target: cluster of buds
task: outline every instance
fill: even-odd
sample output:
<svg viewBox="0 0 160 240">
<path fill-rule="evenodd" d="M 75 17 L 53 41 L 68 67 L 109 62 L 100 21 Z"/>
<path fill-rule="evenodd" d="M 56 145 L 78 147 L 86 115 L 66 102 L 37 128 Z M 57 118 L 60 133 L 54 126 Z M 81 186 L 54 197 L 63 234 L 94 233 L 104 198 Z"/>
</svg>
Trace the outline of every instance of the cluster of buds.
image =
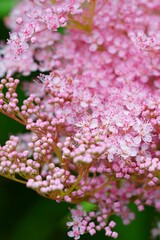
<svg viewBox="0 0 160 240">
<path fill-rule="evenodd" d="M 19 122 L 26 127 L 27 132 L 17 136 L 11 136 L 4 146 L 0 146 L 0 175 L 24 184 L 41 195 L 59 202 L 64 201 L 70 203 L 77 204 L 77 208 L 71 210 L 72 220 L 66 224 L 72 229 L 67 234 L 76 240 L 87 231 L 92 236 L 99 230 L 105 229 L 105 235 L 117 238 L 119 233 L 114 232 L 115 222 L 108 219 L 113 214 L 121 217 L 124 224 L 128 224 L 135 216 L 128 206 L 132 201 L 136 204 L 139 211 L 143 210 L 145 205 L 152 206 L 160 211 L 160 76 L 158 46 L 158 38 L 155 34 L 159 25 L 152 28 L 152 23 L 156 20 L 160 25 L 160 17 L 157 12 L 160 7 L 160 3 L 154 0 L 152 4 L 148 1 L 131 1 L 130 5 L 126 0 L 121 1 L 87 0 L 65 0 L 23 0 L 13 11 L 7 20 L 7 24 L 11 29 L 10 38 L 4 49 L 1 63 L 3 67 L 2 75 L 7 71 L 7 76 L 0 81 L 0 112 Z M 27 75 L 38 69 L 40 73 L 34 81 L 23 84 L 27 97 L 20 105 L 17 88 L 20 80 L 10 76 L 18 72 Z M 82 208 L 85 201 L 90 203 L 92 208 L 89 212 Z M 148 37 L 136 36 L 139 31 L 147 31 Z M 153 42 L 150 36 L 155 36 L 157 42 Z"/>
</svg>

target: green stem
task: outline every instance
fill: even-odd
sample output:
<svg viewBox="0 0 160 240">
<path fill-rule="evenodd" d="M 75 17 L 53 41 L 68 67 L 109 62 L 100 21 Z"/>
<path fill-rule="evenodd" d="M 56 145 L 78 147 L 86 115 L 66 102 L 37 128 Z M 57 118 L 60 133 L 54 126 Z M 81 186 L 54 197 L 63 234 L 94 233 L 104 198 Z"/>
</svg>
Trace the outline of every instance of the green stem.
<svg viewBox="0 0 160 240">
<path fill-rule="evenodd" d="M 9 117 L 23 125 L 26 125 L 22 120 L 18 119 L 15 115 L 11 114 L 9 114 L 3 110 L 1 108 L 0 112 L 5 115 Z"/>
<path fill-rule="evenodd" d="M 14 177 L 12 177 L 8 175 L 4 175 L 0 174 L 2 176 L 11 180 L 24 184 L 26 184 L 26 181 L 21 180 Z"/>
<path fill-rule="evenodd" d="M 62 154 L 59 148 L 58 148 L 55 144 L 53 148 L 55 152 L 55 153 L 60 161 L 61 164 L 63 161 Z"/>
<path fill-rule="evenodd" d="M 76 187 L 81 180 L 83 176 L 81 175 L 79 175 L 76 181 L 72 186 L 72 187 L 67 190 L 67 191 L 62 193 L 62 197 L 63 197 L 70 194 Z"/>
<path fill-rule="evenodd" d="M 96 2 L 96 0 L 91 0 L 91 4 L 90 2 L 91 5 L 90 8 L 90 12 L 89 23 L 88 24 L 90 29 L 92 29 L 93 20 L 95 12 Z"/>
</svg>

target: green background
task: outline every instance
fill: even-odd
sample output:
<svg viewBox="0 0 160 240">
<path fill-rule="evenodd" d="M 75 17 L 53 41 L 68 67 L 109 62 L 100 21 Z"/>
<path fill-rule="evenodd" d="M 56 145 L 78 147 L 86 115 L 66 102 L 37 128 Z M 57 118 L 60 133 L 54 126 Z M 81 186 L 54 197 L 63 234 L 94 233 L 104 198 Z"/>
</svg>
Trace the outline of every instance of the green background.
<svg viewBox="0 0 160 240">
<path fill-rule="evenodd" d="M 69 216 L 68 213 L 68 209 L 69 205 L 64 203 L 58 204 L 55 202 L 38 196 L 35 192 L 25 187 L 25 186 L 0 177 L 0 240 L 52 240 L 56 239 L 61 240 L 70 239 L 67 235 L 67 231 L 66 222 Z M 117 224 L 116 230 L 119 232 L 118 240 L 147 240 L 151 239 L 150 234 L 150 228 L 154 226 L 154 222 L 158 217 L 157 213 L 154 212 L 154 209 L 147 207 L 144 212 L 138 213 L 135 206 L 131 206 L 136 213 L 137 219 L 127 226 L 124 226 L 119 218 L 116 218 Z M 24 127 L 10 119 L 0 114 L 0 144 L 4 144 L 10 134 L 20 133 L 25 131 Z M 16 0 L 0 0 L 0 39 L 8 39 L 8 32 L 3 23 L 4 18 L 15 4 Z M 87 234 L 80 239 L 95 240 L 111 239 L 104 236 L 104 230 L 92 237 Z M 21 99 L 24 94 L 20 91 Z"/>
</svg>

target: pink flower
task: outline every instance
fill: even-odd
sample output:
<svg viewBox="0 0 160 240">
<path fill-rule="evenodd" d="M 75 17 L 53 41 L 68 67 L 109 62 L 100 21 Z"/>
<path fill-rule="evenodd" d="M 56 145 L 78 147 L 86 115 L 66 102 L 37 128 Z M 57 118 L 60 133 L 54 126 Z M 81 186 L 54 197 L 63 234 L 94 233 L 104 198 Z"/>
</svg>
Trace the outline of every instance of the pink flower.
<svg viewBox="0 0 160 240">
<path fill-rule="evenodd" d="M 159 11 L 160 7 L 160 1 L 138 0 L 134 1 L 92 0 L 23 0 L 15 7 L 6 21 L 11 33 L 7 44 L 2 44 L 0 52 L 0 75 L 8 75 L 0 81 L 0 112 L 20 123 L 26 128 L 28 134 L 20 134 L 9 138 L 4 145 L 0 146 L 0 175 L 13 180 L 23 183 L 43 196 L 59 202 L 63 201 L 77 205 L 75 209 L 71 209 L 71 218 L 66 225 L 70 228 L 68 236 L 78 240 L 82 235 L 88 232 L 91 236 L 104 228 L 105 235 L 117 239 L 118 233 L 113 230 L 115 222 L 108 222 L 109 217 L 114 214 L 121 217 L 124 224 L 128 224 L 136 217 L 129 207 L 134 198 L 139 211 L 143 210 L 145 205 L 153 206 L 156 210 L 160 209 L 159 173 L 160 169 L 160 152 L 159 148 L 160 130 L 160 61 L 159 53 L 160 41 L 159 31 L 160 25 Z M 17 88 L 20 80 L 12 77 L 16 72 L 16 76 L 20 75 L 31 76 L 33 71 L 39 71 L 39 75 L 31 81 L 27 81 L 23 86 L 26 98 L 23 102 L 19 101 Z M 154 235 L 158 233 L 156 228 Z"/>
</svg>

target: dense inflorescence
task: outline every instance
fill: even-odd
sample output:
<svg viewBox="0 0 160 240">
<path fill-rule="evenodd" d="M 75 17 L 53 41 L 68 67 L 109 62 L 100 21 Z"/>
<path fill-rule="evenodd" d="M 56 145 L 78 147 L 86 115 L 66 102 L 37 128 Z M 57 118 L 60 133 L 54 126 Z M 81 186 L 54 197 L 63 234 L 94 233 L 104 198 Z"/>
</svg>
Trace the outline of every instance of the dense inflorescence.
<svg viewBox="0 0 160 240">
<path fill-rule="evenodd" d="M 159 33 L 160 19 L 160 4 L 158 0 L 148 1 L 134 0 L 130 1 L 78 0 L 23 0 L 12 12 L 6 20 L 7 26 L 11 29 L 10 36 L 6 45 L 2 46 L 0 73 L 3 78 L 0 84 L 0 112 L 26 126 L 27 133 L 16 136 L 11 136 L 4 146 L 0 146 L 0 174 L 6 177 L 25 184 L 43 196 L 60 202 L 64 201 L 77 204 L 77 208 L 71 210 L 72 220 L 66 224 L 71 229 L 67 234 L 77 240 L 87 231 L 93 236 L 96 232 L 105 229 L 105 235 L 117 238 L 118 233 L 114 231 L 115 221 L 109 221 L 109 217 L 114 214 L 121 217 L 124 224 L 128 224 L 135 216 L 128 206 L 132 201 L 136 204 L 139 211 L 143 210 L 145 205 L 153 206 L 160 212 L 160 59 L 159 55 L 160 47 L 160 37 Z M 17 86 L 21 80 L 11 76 L 17 73 L 24 75 L 30 75 L 33 70 L 41 72 L 33 82 L 24 83 L 26 98 L 21 105 L 18 99 Z M 88 212 L 80 204 L 87 201 L 92 205 L 92 210 Z M 152 235 L 157 234 L 155 229 Z"/>
</svg>

